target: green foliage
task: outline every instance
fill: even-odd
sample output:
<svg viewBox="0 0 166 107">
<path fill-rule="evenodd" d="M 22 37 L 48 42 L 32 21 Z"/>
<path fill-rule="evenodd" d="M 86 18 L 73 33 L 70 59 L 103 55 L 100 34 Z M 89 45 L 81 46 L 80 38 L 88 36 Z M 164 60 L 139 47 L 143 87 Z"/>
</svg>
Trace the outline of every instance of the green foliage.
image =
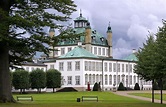
<svg viewBox="0 0 166 107">
<path fill-rule="evenodd" d="M 97 87 L 99 87 L 97 82 L 96 82 L 93 87 L 93 91 L 99 91 L 99 88 Z"/>
<path fill-rule="evenodd" d="M 125 88 L 122 82 L 120 82 L 118 89 L 118 91 L 124 91 L 125 89 Z"/>
<path fill-rule="evenodd" d="M 61 74 L 58 70 L 54 69 L 49 69 L 46 73 L 46 77 L 47 81 L 46 84 L 47 88 L 53 88 L 53 92 L 54 92 L 54 88 L 60 88 L 61 86 Z"/>
<path fill-rule="evenodd" d="M 44 53 L 48 54 L 49 52 L 49 48 L 44 46 L 43 42 L 50 45 L 51 38 L 45 35 L 47 35 L 44 29 L 50 27 L 59 29 L 63 27 L 62 24 L 60 27 L 59 23 L 66 21 L 70 19 L 70 15 L 75 11 L 76 11 L 76 6 L 72 0 L 20 0 L 8 0 L 4 1 L 0 1 L 0 31 L 0 42 L 1 46 L 8 48 L 10 51 L 10 62 L 14 63 L 16 65 L 26 60 L 28 61 L 32 58 L 36 51 L 44 52 Z M 54 39 L 57 44 L 56 40 L 59 40 L 60 37 L 55 37 Z M 25 37 L 25 33 L 26 34 L 30 35 Z M 19 28 L 19 32 L 17 31 Z M 6 35 L 11 35 L 9 36 Z"/>
<path fill-rule="evenodd" d="M 21 93 L 23 88 L 24 89 L 30 88 L 29 87 L 29 72 L 21 69 L 19 69 L 13 72 L 13 74 L 12 83 L 15 89 L 21 89 Z"/>
<path fill-rule="evenodd" d="M 163 27 L 159 28 L 159 30 L 157 34 L 156 35 L 156 39 L 154 39 L 153 35 L 151 35 L 149 36 L 147 42 L 146 40 L 146 44 L 143 44 L 143 48 L 141 48 L 138 52 L 137 56 L 138 60 L 137 65 L 135 67 L 135 71 L 138 75 L 147 80 L 151 80 L 155 79 L 158 80 L 166 77 L 166 57 L 166 44 L 165 46 L 166 40 L 166 23 L 163 19 Z"/>
<path fill-rule="evenodd" d="M 140 87 L 138 83 L 136 83 L 134 87 L 134 90 L 140 90 Z"/>
<path fill-rule="evenodd" d="M 31 86 L 32 89 L 37 89 L 39 93 L 40 91 L 41 93 L 41 88 L 45 88 L 46 86 L 46 74 L 43 70 L 39 69 L 35 69 L 37 70 L 33 70 L 30 74 L 30 78 Z"/>
<path fill-rule="evenodd" d="M 153 89 L 155 90 L 159 90 L 159 87 L 157 82 L 155 81 L 153 85 Z"/>
</svg>

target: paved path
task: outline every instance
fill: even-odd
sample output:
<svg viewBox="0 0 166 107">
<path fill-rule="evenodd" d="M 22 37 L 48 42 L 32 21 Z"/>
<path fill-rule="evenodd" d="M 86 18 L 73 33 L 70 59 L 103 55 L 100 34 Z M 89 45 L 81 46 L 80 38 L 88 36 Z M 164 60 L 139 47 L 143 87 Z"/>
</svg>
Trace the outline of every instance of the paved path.
<svg viewBox="0 0 166 107">
<path fill-rule="evenodd" d="M 118 91 L 113 93 L 119 95 L 133 98 L 141 100 L 150 101 L 151 103 L 152 99 L 151 98 L 141 97 L 142 96 L 129 95 L 129 93 L 151 93 L 151 91 Z M 155 99 L 154 102 L 156 103 L 160 103 L 160 100 Z M 166 101 L 163 100 L 163 104 L 166 104 Z M 155 91 L 155 93 L 160 93 L 160 91 Z M 164 91 L 162 92 L 166 94 L 166 91 Z"/>
</svg>

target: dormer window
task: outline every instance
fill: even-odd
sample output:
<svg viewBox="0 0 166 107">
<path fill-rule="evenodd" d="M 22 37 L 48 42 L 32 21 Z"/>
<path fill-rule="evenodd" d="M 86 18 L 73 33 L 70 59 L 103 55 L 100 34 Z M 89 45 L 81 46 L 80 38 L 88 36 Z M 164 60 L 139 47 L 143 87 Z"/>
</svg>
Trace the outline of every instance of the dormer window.
<svg viewBox="0 0 166 107">
<path fill-rule="evenodd" d="M 102 37 L 99 39 L 103 42 L 104 41 L 104 37 Z"/>
</svg>

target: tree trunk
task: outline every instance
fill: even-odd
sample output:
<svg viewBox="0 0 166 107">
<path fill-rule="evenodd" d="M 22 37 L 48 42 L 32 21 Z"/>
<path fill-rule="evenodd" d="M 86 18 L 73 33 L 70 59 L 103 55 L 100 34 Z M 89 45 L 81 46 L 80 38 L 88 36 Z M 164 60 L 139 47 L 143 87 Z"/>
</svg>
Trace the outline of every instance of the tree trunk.
<svg viewBox="0 0 166 107">
<path fill-rule="evenodd" d="M 154 78 L 152 81 L 152 103 L 154 103 Z"/>
<path fill-rule="evenodd" d="M 0 43 L 1 47 L 0 45 L 0 102 L 6 103 L 7 102 L 15 102 L 15 101 L 12 96 L 11 89 L 11 82 L 9 68 L 9 59 L 8 50 L 5 46 L 1 46 L 4 45 Z"/>
<path fill-rule="evenodd" d="M 163 102 L 163 93 L 162 95 L 163 91 L 162 93 L 163 88 L 162 77 L 160 80 L 160 87 L 161 99 L 161 105 Z"/>
<path fill-rule="evenodd" d="M 53 94 L 55 91 L 54 86 L 53 88 Z"/>
</svg>

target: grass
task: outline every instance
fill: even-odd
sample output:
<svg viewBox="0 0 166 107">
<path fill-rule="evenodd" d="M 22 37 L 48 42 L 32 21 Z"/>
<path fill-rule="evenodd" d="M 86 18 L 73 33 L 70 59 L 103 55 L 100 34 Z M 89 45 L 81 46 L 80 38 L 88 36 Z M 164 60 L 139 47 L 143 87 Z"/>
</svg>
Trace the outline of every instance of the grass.
<svg viewBox="0 0 166 107">
<path fill-rule="evenodd" d="M 150 107 L 165 107 L 165 105 L 150 103 L 152 102 L 148 102 L 135 99 L 121 96 L 116 95 L 110 92 L 60 92 L 56 93 L 51 93 L 33 94 L 29 94 L 27 95 L 32 95 L 34 99 L 34 101 L 21 101 L 15 104 L 8 103 L 6 104 L 0 104 L 0 107 Z M 76 102 L 76 99 L 86 95 L 93 95 L 98 96 L 99 100 L 99 102 L 92 101 L 80 102 Z M 14 98 L 16 98 L 16 96 L 18 95 L 14 94 Z"/>
<path fill-rule="evenodd" d="M 152 97 L 152 94 L 150 93 L 129 93 L 132 95 L 145 97 L 150 98 Z M 154 97 L 155 99 L 159 99 L 160 101 L 160 93 L 155 93 Z M 163 100 L 165 100 L 166 102 L 166 94 L 163 94 Z"/>
</svg>

